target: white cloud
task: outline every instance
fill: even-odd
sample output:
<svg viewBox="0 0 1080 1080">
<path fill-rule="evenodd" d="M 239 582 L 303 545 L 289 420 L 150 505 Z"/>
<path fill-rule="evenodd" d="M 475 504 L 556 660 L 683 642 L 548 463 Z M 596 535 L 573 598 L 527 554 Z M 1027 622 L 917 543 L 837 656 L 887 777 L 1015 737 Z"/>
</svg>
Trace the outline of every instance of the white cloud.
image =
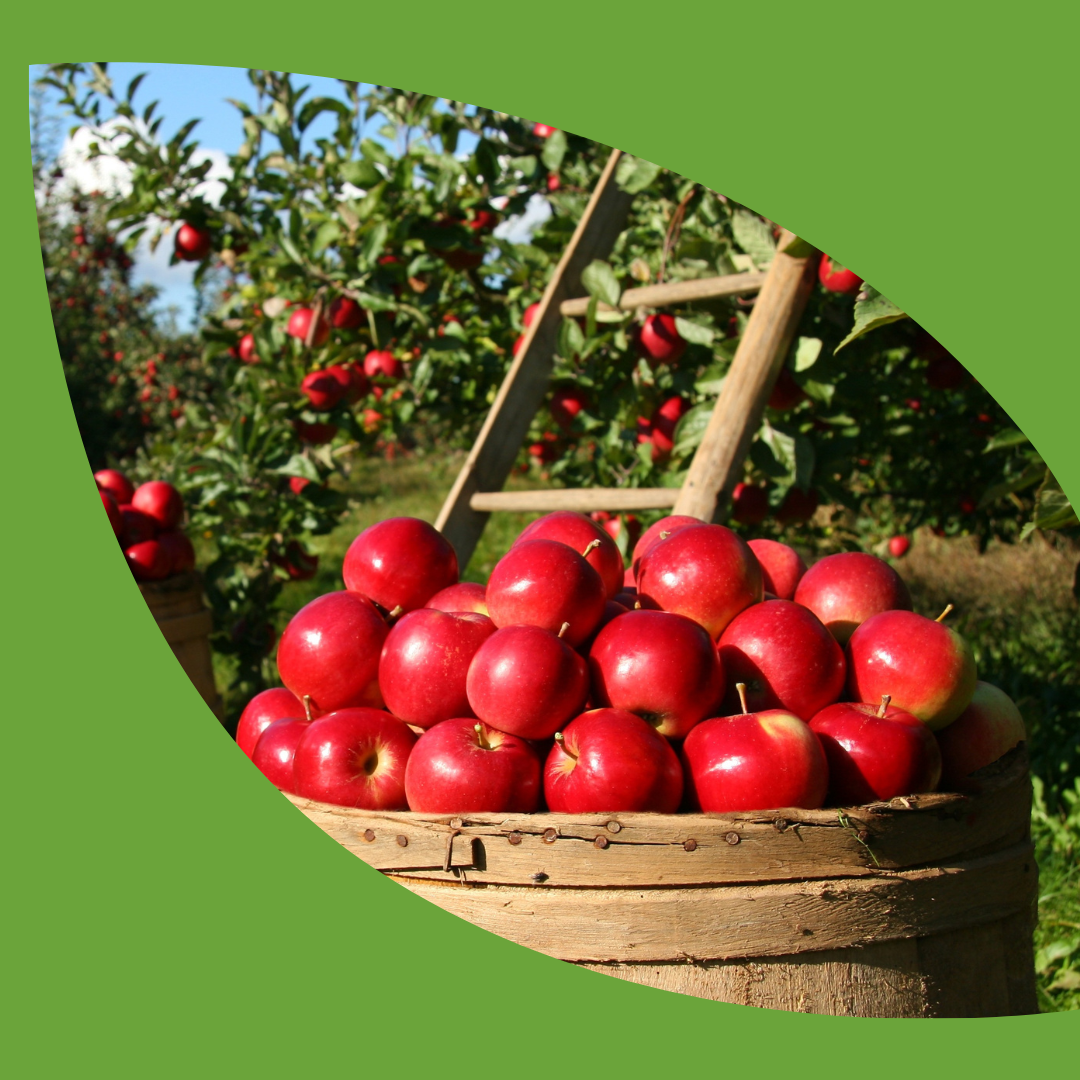
<svg viewBox="0 0 1080 1080">
<path fill-rule="evenodd" d="M 513 243 L 529 243 L 535 230 L 552 216 L 552 209 L 548 199 L 535 192 L 530 199 L 523 214 L 514 216 L 501 223 L 494 231 L 495 237 L 508 240 Z"/>
</svg>

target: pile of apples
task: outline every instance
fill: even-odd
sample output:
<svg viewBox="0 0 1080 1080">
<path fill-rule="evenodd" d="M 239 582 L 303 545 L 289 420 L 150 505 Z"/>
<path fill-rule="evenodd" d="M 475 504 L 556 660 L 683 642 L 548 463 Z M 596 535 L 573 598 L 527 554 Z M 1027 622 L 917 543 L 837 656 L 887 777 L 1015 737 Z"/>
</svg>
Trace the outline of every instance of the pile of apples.
<svg viewBox="0 0 1080 1080">
<path fill-rule="evenodd" d="M 584 514 L 559 511 L 529 524 L 495 567 L 486 586 L 460 582 L 454 549 L 432 526 L 412 518 L 393 518 L 369 527 L 352 542 L 343 564 L 344 590 L 324 594 L 296 613 L 281 637 L 276 660 L 284 688 L 265 690 L 250 701 L 239 722 L 237 744 L 278 788 L 307 799 L 368 810 L 462 813 L 747 811 L 853 805 L 935 790 L 943 778 L 953 791 L 1024 738 L 1024 725 L 1014 704 L 999 689 L 979 681 L 968 643 L 941 621 L 915 614 L 903 579 L 883 559 L 857 552 L 827 556 L 808 569 L 794 549 L 769 539 L 745 541 L 731 529 L 682 516 L 664 517 L 638 538 L 628 570 L 609 532 Z"/>
<path fill-rule="evenodd" d="M 119 470 L 105 469 L 94 474 L 103 506 L 136 580 L 143 581 L 156 581 L 195 569 L 195 554 L 192 544 L 180 527 L 184 512 L 183 498 L 173 485 L 163 481 L 149 481 L 136 488 Z"/>
</svg>

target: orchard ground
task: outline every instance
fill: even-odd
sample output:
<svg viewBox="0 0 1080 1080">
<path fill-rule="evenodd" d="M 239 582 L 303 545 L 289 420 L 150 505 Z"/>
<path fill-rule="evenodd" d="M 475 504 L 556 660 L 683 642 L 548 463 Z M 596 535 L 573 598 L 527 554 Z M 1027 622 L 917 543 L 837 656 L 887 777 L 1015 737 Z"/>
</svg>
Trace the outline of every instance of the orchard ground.
<svg viewBox="0 0 1080 1080">
<path fill-rule="evenodd" d="M 1076 733 L 1080 727 L 1080 615 L 1073 589 L 1078 553 L 1073 543 L 1046 539 L 1039 533 L 1023 545 L 992 544 L 980 555 L 973 538 L 944 540 L 923 529 L 914 538 L 909 554 L 892 562 L 911 588 L 915 611 L 935 617 L 949 602 L 955 605 L 952 624 L 973 644 L 981 677 L 1002 687 L 1018 703 L 1028 726 L 1036 789 L 1033 832 L 1040 864 L 1039 925 L 1036 938 L 1040 1006 L 1045 1012 L 1080 1008 L 1080 748 Z M 409 456 L 390 461 L 375 457 L 355 463 L 342 487 L 350 499 L 350 510 L 333 533 L 311 540 L 310 550 L 319 556 L 318 572 L 311 581 L 288 583 L 279 599 L 279 631 L 289 616 L 316 596 L 341 587 L 341 566 L 348 545 L 361 530 L 385 518 L 407 515 L 433 521 L 460 465 L 460 455 Z M 494 514 L 461 579 L 483 583 L 518 533 L 540 514 Z M 544 481 L 515 474 L 507 485 L 509 489 L 537 488 Z M 217 656 L 220 686 L 228 685 L 228 658 Z M 229 702 L 229 712 L 235 714 L 243 702 Z M 647 524 L 658 514 L 641 515 Z M 808 547 L 803 556 L 816 557 Z"/>
</svg>

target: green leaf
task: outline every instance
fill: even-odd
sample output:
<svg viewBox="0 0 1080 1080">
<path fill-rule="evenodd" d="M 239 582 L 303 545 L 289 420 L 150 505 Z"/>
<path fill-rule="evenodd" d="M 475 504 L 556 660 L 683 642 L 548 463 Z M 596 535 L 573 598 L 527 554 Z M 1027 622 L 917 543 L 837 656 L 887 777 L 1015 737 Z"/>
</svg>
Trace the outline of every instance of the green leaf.
<svg viewBox="0 0 1080 1080">
<path fill-rule="evenodd" d="M 335 112 L 344 119 L 350 119 L 351 111 L 345 103 L 338 99 L 326 97 L 316 97 L 307 102 L 300 111 L 297 121 L 298 130 L 302 133 L 319 114 L 328 111 Z"/>
<path fill-rule="evenodd" d="M 299 265 L 303 265 L 304 260 L 297 246 L 287 234 L 281 234 L 279 238 L 281 246 L 289 260 Z"/>
<path fill-rule="evenodd" d="M 337 221 L 331 220 L 323 223 L 317 230 L 312 247 L 312 254 L 316 256 L 340 238 L 341 230 Z"/>
<path fill-rule="evenodd" d="M 1013 428 L 1000 432 L 991 438 L 984 449 L 984 453 L 1026 444 L 1030 441 L 1026 435 L 1017 429 Z"/>
<path fill-rule="evenodd" d="M 715 332 L 710 328 L 684 318 L 676 316 L 675 320 L 677 332 L 688 342 L 711 347 L 715 338 Z"/>
<path fill-rule="evenodd" d="M 376 223 L 364 237 L 360 253 L 361 259 L 369 265 L 373 264 L 384 250 L 389 233 L 389 224 L 384 220 Z"/>
<path fill-rule="evenodd" d="M 611 266 L 605 261 L 597 259 L 592 261 L 581 274 L 581 283 L 591 295 L 613 307 L 618 307 L 619 300 L 622 292 Z"/>
<path fill-rule="evenodd" d="M 579 325 L 575 320 L 564 318 L 560 326 L 558 342 L 558 353 L 564 359 L 571 362 L 582 353 L 585 342 L 585 338 Z"/>
<path fill-rule="evenodd" d="M 1031 463 L 1020 473 L 988 488 L 981 498 L 978 505 L 979 509 L 985 508 L 1011 493 L 1022 491 L 1044 481 L 1046 477 L 1046 468 L 1041 459 Z"/>
<path fill-rule="evenodd" d="M 382 176 L 371 161 L 361 158 L 343 163 L 338 172 L 344 181 L 362 189 L 369 189 L 382 181 Z"/>
<path fill-rule="evenodd" d="M 1048 469 L 1044 481 L 1036 497 L 1035 512 L 1031 523 L 1034 528 L 1042 530 L 1071 528 L 1080 523 L 1069 499 L 1052 473 Z"/>
<path fill-rule="evenodd" d="M 765 269 L 771 262 L 774 256 L 776 247 L 771 228 L 755 214 L 743 209 L 737 209 L 732 216 L 732 229 L 735 240 L 743 250 L 752 258 L 755 265 L 759 270 Z"/>
<path fill-rule="evenodd" d="M 535 175 L 538 165 L 537 158 L 533 155 L 525 155 L 527 156 L 514 157 L 510 159 L 508 164 L 510 169 L 521 173 L 524 178 L 530 179 Z"/>
<path fill-rule="evenodd" d="M 823 342 L 817 338 L 799 337 L 794 355 L 794 371 L 797 373 L 805 371 L 812 367 L 817 361 L 821 353 Z"/>
<path fill-rule="evenodd" d="M 673 456 L 683 457 L 695 450 L 700 443 L 713 413 L 714 402 L 706 402 L 693 407 L 685 413 L 676 426 L 673 437 L 674 444 Z"/>
<path fill-rule="evenodd" d="M 812 399 L 826 405 L 831 405 L 832 399 L 835 392 L 835 385 L 828 383 L 820 382 L 801 375 L 796 375 L 795 380 L 802 390 Z"/>
<path fill-rule="evenodd" d="M 556 130 L 546 141 L 540 159 L 550 172 L 557 172 L 560 168 L 567 149 L 567 141 L 565 133 L 561 130 Z"/>
<path fill-rule="evenodd" d="M 285 465 L 271 471 L 283 475 L 299 477 L 315 482 L 320 482 L 319 472 L 309 458 L 301 454 L 293 454 Z"/>
<path fill-rule="evenodd" d="M 834 350 L 834 355 L 851 342 L 871 331 L 885 325 L 907 318 L 906 314 L 874 288 L 864 283 L 863 290 L 856 302 L 854 311 L 855 319 L 854 325 L 850 333 Z"/>
<path fill-rule="evenodd" d="M 479 173 L 485 180 L 489 187 L 497 182 L 500 172 L 497 153 L 493 143 L 483 138 L 478 144 L 475 151 L 475 160 Z"/>
<path fill-rule="evenodd" d="M 647 188 L 654 182 L 660 171 L 660 166 L 648 161 L 627 155 L 624 155 L 620 161 L 616 173 L 616 182 L 621 189 L 630 194 L 636 194 Z"/>
</svg>

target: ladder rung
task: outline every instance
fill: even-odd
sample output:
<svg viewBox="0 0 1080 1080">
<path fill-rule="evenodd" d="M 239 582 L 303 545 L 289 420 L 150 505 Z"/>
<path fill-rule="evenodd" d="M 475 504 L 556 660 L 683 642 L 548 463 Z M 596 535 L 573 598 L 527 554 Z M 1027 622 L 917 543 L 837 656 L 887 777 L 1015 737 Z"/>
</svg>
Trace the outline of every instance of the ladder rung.
<svg viewBox="0 0 1080 1080">
<path fill-rule="evenodd" d="M 640 307 L 660 307 L 698 300 L 747 294 L 759 291 L 765 279 L 765 272 L 747 272 L 730 275 L 648 286 L 626 290 L 620 297 L 619 308 L 624 311 Z M 565 300 L 560 307 L 560 313 L 567 317 L 586 316 L 590 297 Z M 606 304 L 600 303 L 597 310 L 609 312 L 615 310 Z"/>
<path fill-rule="evenodd" d="M 502 511 L 520 512 L 570 510 L 581 512 L 667 509 L 673 507 L 679 494 L 678 488 L 583 488 L 579 489 L 553 489 L 530 491 L 479 492 L 472 495 L 469 506 L 474 510 L 483 512 Z"/>
</svg>

